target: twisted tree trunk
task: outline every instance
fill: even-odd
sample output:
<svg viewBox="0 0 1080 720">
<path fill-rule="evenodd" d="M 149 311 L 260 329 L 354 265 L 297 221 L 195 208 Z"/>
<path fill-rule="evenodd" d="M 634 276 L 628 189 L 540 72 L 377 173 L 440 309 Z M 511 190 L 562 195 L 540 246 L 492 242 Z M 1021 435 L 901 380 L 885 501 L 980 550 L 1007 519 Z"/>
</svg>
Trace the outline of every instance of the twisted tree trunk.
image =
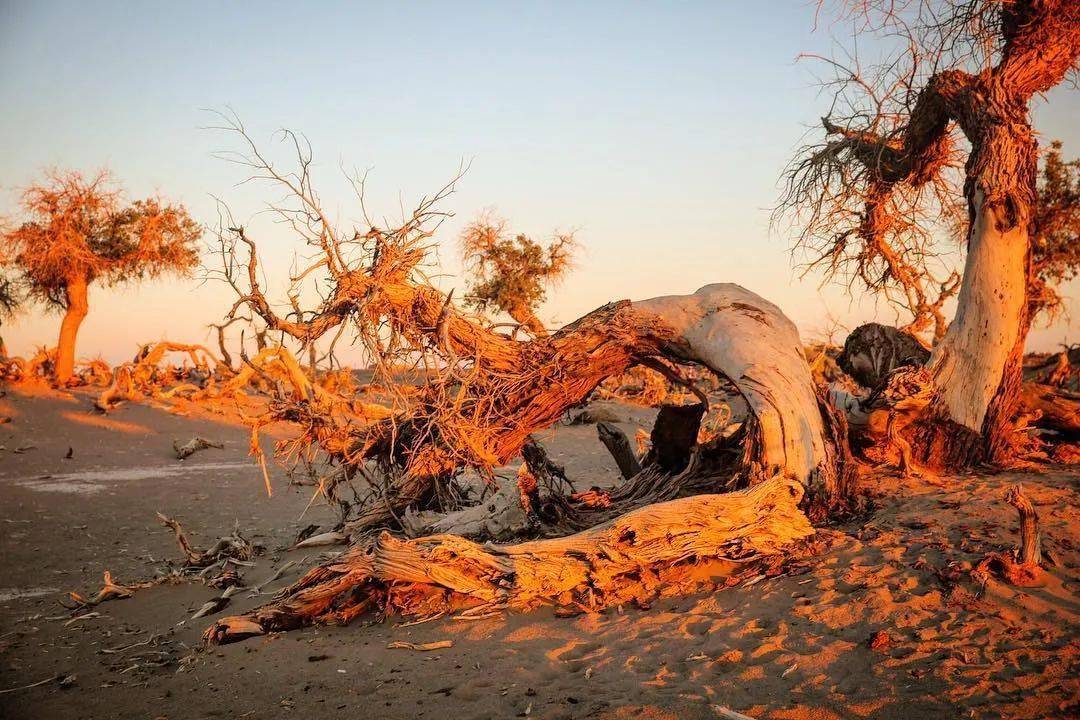
<svg viewBox="0 0 1080 720">
<path fill-rule="evenodd" d="M 702 407 L 671 412 L 671 429 L 653 436 L 671 438 L 671 453 L 659 453 L 594 513 L 582 513 L 578 497 L 555 499 L 557 517 L 547 529 L 582 528 L 577 534 L 514 545 L 480 545 L 451 534 L 399 541 L 385 532 L 374 545 L 360 547 L 311 571 L 276 601 L 245 616 L 222 619 L 205 634 L 209 642 L 223 642 L 316 622 L 346 622 L 370 609 L 422 615 L 475 606 L 524 610 L 544 604 L 589 609 L 690 591 L 711 578 L 727 576 L 749 563 L 785 552 L 813 532 L 802 503 L 808 489 L 820 508 L 852 489 L 843 430 L 817 396 L 795 327 L 776 307 L 734 284 L 706 285 L 695 294 L 608 305 L 546 339 L 517 344 L 517 361 L 503 363 L 490 377 L 476 376 L 472 385 L 452 383 L 453 407 L 440 406 L 436 400 L 447 395 L 447 378 L 429 384 L 414 414 L 397 420 L 393 455 L 410 458 L 394 492 L 372 506 L 362 522 L 391 521 L 433 489 L 433 467 L 449 473 L 460 462 L 465 451 L 499 464 L 522 452 L 531 432 L 552 425 L 567 408 L 581 401 L 601 380 L 645 359 L 659 357 L 703 364 L 732 381 L 747 400 L 751 414 L 740 437 L 746 443 L 737 466 L 751 487 L 731 493 L 695 495 L 730 487 L 732 467 L 721 468 L 693 445 Z M 534 453 L 526 468 L 537 473 L 562 471 Z M 533 482 L 529 501 L 537 497 Z"/>
</svg>

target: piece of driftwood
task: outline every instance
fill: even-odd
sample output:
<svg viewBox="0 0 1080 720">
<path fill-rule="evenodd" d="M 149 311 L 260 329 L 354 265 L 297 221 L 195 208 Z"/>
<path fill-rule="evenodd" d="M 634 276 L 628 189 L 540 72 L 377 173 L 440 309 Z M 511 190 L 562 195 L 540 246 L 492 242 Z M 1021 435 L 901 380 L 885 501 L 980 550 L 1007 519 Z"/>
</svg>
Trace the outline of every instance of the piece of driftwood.
<svg viewBox="0 0 1080 720">
<path fill-rule="evenodd" d="M 207 568 L 225 560 L 232 560 L 242 562 L 250 561 L 255 554 L 254 546 L 236 530 L 228 536 L 219 538 L 211 548 L 204 552 L 197 550 L 190 542 L 182 526 L 178 521 L 159 512 L 157 516 L 160 522 L 174 532 L 178 545 L 185 556 L 185 569 L 202 569 Z"/>
<path fill-rule="evenodd" d="M 628 437 L 616 426 L 607 422 L 599 422 L 596 426 L 599 439 L 614 459 L 623 478 L 628 479 L 641 472 L 641 465 L 631 446 Z"/>
<path fill-rule="evenodd" d="M 1037 586 L 1043 583 L 1041 536 L 1037 512 L 1024 491 L 1021 483 L 1008 489 L 1005 498 L 1006 502 L 1016 508 L 1018 514 L 1020 527 L 1020 545 L 1013 553 L 991 553 L 980 562 L 975 571 L 976 576 L 981 576 L 985 579 L 992 576 L 1016 586 Z"/>
<path fill-rule="evenodd" d="M 1021 541 L 1017 554 L 1017 562 L 1026 566 L 1040 566 L 1042 558 L 1041 539 L 1037 512 L 1029 499 L 1024 493 L 1022 484 L 1018 484 L 1009 490 L 1006 495 L 1006 501 L 1011 505 L 1016 508 L 1019 516 Z"/>
<path fill-rule="evenodd" d="M 176 455 L 177 459 L 184 460 L 199 451 L 211 448 L 224 449 L 224 444 L 208 440 L 204 438 L 196 436 L 181 446 L 178 441 L 173 440 L 173 448 Z"/>
</svg>

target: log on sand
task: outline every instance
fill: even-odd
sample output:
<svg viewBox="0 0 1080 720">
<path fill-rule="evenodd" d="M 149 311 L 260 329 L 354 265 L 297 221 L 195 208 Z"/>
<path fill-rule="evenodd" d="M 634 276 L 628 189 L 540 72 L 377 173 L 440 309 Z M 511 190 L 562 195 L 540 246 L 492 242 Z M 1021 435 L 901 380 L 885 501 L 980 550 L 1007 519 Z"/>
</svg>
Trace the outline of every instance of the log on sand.
<svg viewBox="0 0 1080 720">
<path fill-rule="evenodd" d="M 811 536 L 814 530 L 798 506 L 804 491 L 800 482 L 777 476 L 746 490 L 720 495 L 702 495 L 647 506 L 604 524 L 566 537 L 507 545 L 480 545 L 451 534 L 402 541 L 385 532 L 370 546 L 353 548 L 344 557 L 314 569 L 283 593 L 276 602 L 243 615 L 220 619 L 204 633 L 208 643 L 223 643 L 318 622 L 346 623 L 369 610 L 419 616 L 467 608 L 477 611 L 506 609 L 526 610 L 545 605 L 593 610 L 628 602 L 647 603 L 662 595 L 684 594 L 759 559 L 789 550 L 792 544 Z"/>
</svg>

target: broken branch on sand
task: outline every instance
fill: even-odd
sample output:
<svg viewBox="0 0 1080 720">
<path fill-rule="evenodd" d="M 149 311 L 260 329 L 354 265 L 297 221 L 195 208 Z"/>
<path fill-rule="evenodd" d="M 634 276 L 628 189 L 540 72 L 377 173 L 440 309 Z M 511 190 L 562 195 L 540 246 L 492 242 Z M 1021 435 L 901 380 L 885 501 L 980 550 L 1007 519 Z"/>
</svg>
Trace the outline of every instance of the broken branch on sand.
<svg viewBox="0 0 1080 720">
<path fill-rule="evenodd" d="M 201 437 L 194 437 L 186 443 L 181 446 L 175 439 L 173 442 L 173 448 L 178 460 L 183 460 L 189 457 L 198 451 L 211 448 L 224 449 L 224 443 L 214 442 Z"/>
</svg>

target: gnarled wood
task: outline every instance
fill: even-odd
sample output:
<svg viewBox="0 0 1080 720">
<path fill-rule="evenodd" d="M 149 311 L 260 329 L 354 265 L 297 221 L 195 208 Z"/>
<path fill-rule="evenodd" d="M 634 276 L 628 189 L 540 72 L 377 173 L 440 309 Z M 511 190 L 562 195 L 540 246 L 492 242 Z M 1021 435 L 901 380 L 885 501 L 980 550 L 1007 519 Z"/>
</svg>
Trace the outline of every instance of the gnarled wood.
<svg viewBox="0 0 1080 720">
<path fill-rule="evenodd" d="M 677 332 L 685 343 L 678 349 L 685 359 L 701 363 L 731 381 L 745 398 L 753 415 L 753 429 L 744 459 L 753 477 L 765 477 L 778 471 L 804 483 L 821 482 L 832 495 L 837 482 L 836 469 L 829 460 L 825 431 L 816 391 L 797 328 L 775 305 L 735 284 L 714 284 L 705 286 L 692 295 L 663 297 L 633 303 L 636 311 L 655 315 Z"/>
<path fill-rule="evenodd" d="M 687 591 L 715 577 L 727 575 L 753 561 L 790 550 L 794 543 L 812 536 L 813 528 L 798 507 L 804 489 L 798 481 L 775 477 L 747 490 L 723 495 L 704 495 L 651 505 L 575 535 L 512 545 L 479 545 L 450 534 L 402 541 L 384 532 L 371 547 L 356 547 L 343 557 L 316 568 L 284 592 L 278 600 L 246 615 L 219 620 L 203 634 L 209 643 L 224 643 L 271 631 L 284 630 L 318 622 L 347 622 L 370 610 L 420 616 L 460 608 L 527 610 L 546 605 L 594 610 L 631 601 L 648 602 L 661 595 Z"/>
</svg>

